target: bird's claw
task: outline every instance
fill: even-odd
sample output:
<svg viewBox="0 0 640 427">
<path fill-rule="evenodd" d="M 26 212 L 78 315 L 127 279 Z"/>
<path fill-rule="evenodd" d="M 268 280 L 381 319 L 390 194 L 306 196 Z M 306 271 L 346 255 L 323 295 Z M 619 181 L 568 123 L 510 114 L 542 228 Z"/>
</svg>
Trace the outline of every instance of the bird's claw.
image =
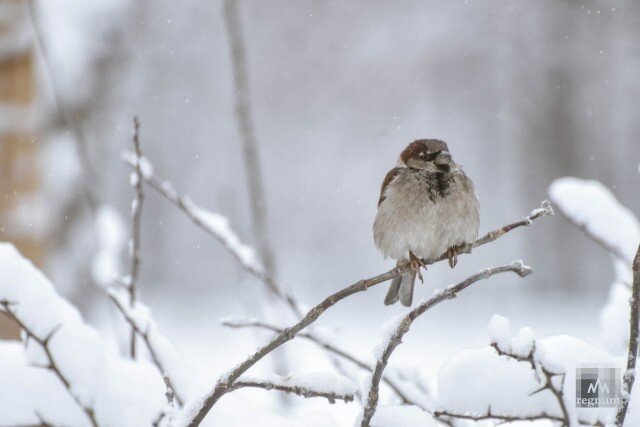
<svg viewBox="0 0 640 427">
<path fill-rule="evenodd" d="M 457 256 L 459 252 L 459 247 L 455 246 L 452 247 L 447 250 L 448 260 L 448 261 L 451 268 L 454 268 L 457 264 L 458 260 Z"/>
<path fill-rule="evenodd" d="M 425 265 L 423 261 L 412 253 L 411 251 L 410 253 L 409 262 L 410 268 L 416 272 L 418 278 L 420 279 L 421 283 L 425 283 L 424 282 L 421 272 L 421 267 L 425 267 Z"/>
</svg>

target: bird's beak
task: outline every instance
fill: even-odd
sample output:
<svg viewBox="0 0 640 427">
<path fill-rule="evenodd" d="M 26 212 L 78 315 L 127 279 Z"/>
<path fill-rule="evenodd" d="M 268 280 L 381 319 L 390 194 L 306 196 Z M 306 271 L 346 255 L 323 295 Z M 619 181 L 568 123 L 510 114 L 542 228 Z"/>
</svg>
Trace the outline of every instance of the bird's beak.
<svg viewBox="0 0 640 427">
<path fill-rule="evenodd" d="M 451 161 L 452 157 L 450 153 L 446 151 L 441 151 L 437 156 L 435 160 L 436 165 L 437 164 L 449 164 Z"/>
</svg>

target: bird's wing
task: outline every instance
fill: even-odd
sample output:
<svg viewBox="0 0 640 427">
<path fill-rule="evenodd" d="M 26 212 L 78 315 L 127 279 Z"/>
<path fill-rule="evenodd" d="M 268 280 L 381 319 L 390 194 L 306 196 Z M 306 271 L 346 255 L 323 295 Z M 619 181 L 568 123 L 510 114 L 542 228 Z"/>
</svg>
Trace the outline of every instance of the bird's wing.
<svg viewBox="0 0 640 427">
<path fill-rule="evenodd" d="M 390 170 L 384 179 L 382 184 L 381 189 L 378 205 L 379 206 L 385 200 L 386 196 L 386 192 L 387 188 L 398 174 L 399 174 L 402 169 L 401 167 L 397 167 Z"/>
</svg>

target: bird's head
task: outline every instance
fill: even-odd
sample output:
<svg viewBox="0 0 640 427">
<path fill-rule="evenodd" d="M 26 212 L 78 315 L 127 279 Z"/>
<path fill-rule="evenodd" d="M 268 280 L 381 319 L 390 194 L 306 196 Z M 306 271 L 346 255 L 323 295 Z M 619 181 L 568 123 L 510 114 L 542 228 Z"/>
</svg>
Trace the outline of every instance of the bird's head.
<svg viewBox="0 0 640 427">
<path fill-rule="evenodd" d="M 402 152 L 398 161 L 401 166 L 428 171 L 435 172 L 447 173 L 457 169 L 457 165 L 453 160 L 448 150 L 447 144 L 441 140 L 433 139 L 416 140 L 409 144 Z"/>
</svg>

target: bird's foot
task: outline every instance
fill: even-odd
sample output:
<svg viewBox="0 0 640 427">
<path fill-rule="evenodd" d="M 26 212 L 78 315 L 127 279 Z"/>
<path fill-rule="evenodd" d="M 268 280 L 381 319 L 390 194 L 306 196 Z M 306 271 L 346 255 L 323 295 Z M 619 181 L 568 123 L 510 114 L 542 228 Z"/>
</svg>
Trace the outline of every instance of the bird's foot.
<svg viewBox="0 0 640 427">
<path fill-rule="evenodd" d="M 411 251 L 409 254 L 409 264 L 411 269 L 415 271 L 417 275 L 421 282 L 421 283 L 425 283 L 424 282 L 420 269 L 425 266 L 424 262 L 414 254 Z"/>
<path fill-rule="evenodd" d="M 457 257 L 460 252 L 461 246 L 453 246 L 449 248 L 447 252 L 449 264 L 451 268 L 453 268 L 457 265 L 458 259 L 458 257 Z"/>
</svg>

